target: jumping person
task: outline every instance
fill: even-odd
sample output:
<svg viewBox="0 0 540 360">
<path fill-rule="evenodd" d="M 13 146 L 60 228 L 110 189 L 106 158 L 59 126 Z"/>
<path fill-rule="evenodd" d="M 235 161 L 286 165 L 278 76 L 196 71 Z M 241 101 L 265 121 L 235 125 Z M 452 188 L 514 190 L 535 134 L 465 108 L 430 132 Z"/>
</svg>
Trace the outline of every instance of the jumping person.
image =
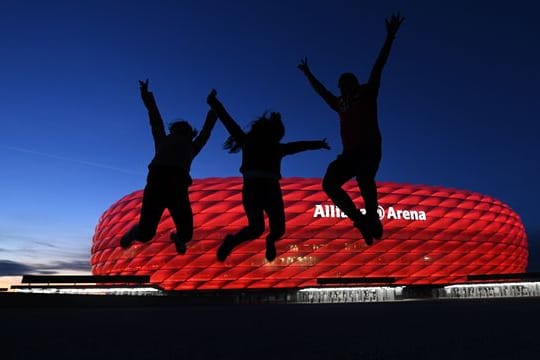
<svg viewBox="0 0 540 360">
<path fill-rule="evenodd" d="M 398 12 L 385 20 L 387 33 L 385 41 L 373 67 L 367 84 L 360 84 L 353 73 L 344 73 L 340 76 L 338 86 L 342 95 L 337 97 L 324 87 L 311 72 L 306 57 L 301 61 L 298 67 L 305 75 L 314 89 L 331 108 L 339 114 L 341 135 L 343 151 L 328 167 L 322 185 L 324 190 L 332 200 L 351 220 L 356 228 L 360 230 L 365 241 L 370 246 L 373 242 L 373 238 L 381 240 L 383 233 L 383 227 L 377 213 L 378 205 L 377 190 L 375 180 L 382 154 L 382 139 L 378 124 L 377 107 L 377 100 L 383 68 L 388 58 L 392 44 L 398 30 L 404 19 Z M 355 176 L 365 204 L 366 214 L 365 216 L 358 210 L 350 197 L 342 188 L 343 184 Z"/>
<path fill-rule="evenodd" d="M 162 119 L 152 92 L 148 91 L 148 80 L 144 81 L 139 81 L 141 96 L 148 113 L 155 147 L 155 155 L 148 167 L 147 183 L 144 190 L 139 223 L 130 229 L 121 239 L 121 246 L 127 248 L 134 241 L 148 242 L 155 236 L 158 225 L 164 210 L 168 209 L 175 225 L 176 232 L 171 233 L 170 239 L 174 242 L 178 253 L 183 254 L 186 250 L 186 243 L 192 239 L 193 231 L 193 216 L 187 188 L 192 184 L 190 170 L 193 158 L 199 153 L 206 143 L 217 120 L 217 115 L 213 110 L 208 111 L 201 133 L 197 137 L 197 131 L 186 121 L 178 121 L 170 124 L 167 136 Z"/>
<path fill-rule="evenodd" d="M 246 241 L 255 239 L 261 236 L 265 229 L 264 214 L 267 213 L 270 231 L 266 238 L 266 251 L 265 256 L 268 261 L 273 261 L 276 256 L 275 242 L 285 234 L 285 213 L 281 189 L 279 181 L 281 177 L 281 161 L 284 156 L 293 154 L 308 150 L 330 149 L 326 140 L 314 141 L 300 141 L 285 143 L 280 142 L 285 132 L 280 113 L 272 112 L 268 115 L 265 113 L 251 124 L 250 129 L 246 134 L 229 114 L 221 103 L 216 97 L 216 93 L 212 92 L 208 98 L 208 103 L 217 114 L 230 134 L 223 147 L 231 153 L 242 151 L 242 162 L 240 170 L 243 175 L 242 201 L 248 221 L 248 225 L 235 234 L 226 236 L 217 252 L 218 261 L 224 261 L 236 246 Z"/>
</svg>

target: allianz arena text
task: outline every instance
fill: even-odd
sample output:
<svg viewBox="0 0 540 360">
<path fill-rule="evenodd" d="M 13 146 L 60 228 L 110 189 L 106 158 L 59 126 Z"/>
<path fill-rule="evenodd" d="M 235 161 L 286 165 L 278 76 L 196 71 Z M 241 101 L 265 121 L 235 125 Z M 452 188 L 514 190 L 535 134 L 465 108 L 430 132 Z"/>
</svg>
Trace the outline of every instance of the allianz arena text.
<svg viewBox="0 0 540 360">
<path fill-rule="evenodd" d="M 402 184 L 387 182 L 378 183 L 379 201 L 379 214 L 384 226 L 384 238 L 370 246 L 366 245 L 358 231 L 322 190 L 320 178 L 286 178 L 281 180 L 287 223 L 286 234 L 276 245 L 278 256 L 272 263 L 265 260 L 265 236 L 238 246 L 224 263 L 216 261 L 216 251 L 223 238 L 230 233 L 235 233 L 247 224 L 241 198 L 242 179 L 238 177 L 195 179 L 190 191 L 195 227 L 193 240 L 188 245 L 186 255 L 178 255 L 169 235 L 175 228 L 167 210 L 163 215 L 155 238 L 146 244 L 135 242 L 129 249 L 122 249 L 119 243 L 121 236 L 138 221 L 142 198 L 142 190 L 136 191 L 117 201 L 100 218 L 92 241 L 91 258 L 93 275 L 151 275 L 151 282 L 169 290 L 210 289 L 299 288 L 317 286 L 317 280 L 327 278 L 352 278 L 391 277 L 395 279 L 394 284 L 447 284 L 464 282 L 468 275 L 526 272 L 528 252 L 526 233 L 519 217 L 505 204 L 494 198 L 474 192 L 431 186 Z M 343 186 L 360 208 L 364 204 L 355 182 L 351 181 Z"/>
</svg>

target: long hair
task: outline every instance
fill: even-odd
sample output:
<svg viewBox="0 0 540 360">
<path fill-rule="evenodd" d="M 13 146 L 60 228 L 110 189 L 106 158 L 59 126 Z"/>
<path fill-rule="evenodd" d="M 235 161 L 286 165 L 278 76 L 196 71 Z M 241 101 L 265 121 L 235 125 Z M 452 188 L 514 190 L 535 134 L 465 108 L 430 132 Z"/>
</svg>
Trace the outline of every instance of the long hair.
<svg viewBox="0 0 540 360">
<path fill-rule="evenodd" d="M 250 129 L 245 136 L 253 137 L 262 143 L 266 143 L 273 142 L 278 143 L 283 137 L 285 133 L 285 129 L 281 119 L 280 113 L 272 112 L 267 116 L 268 112 L 264 112 L 260 117 L 250 123 Z M 243 144 L 239 143 L 233 136 L 229 136 L 222 147 L 230 153 L 236 153 L 240 151 Z"/>
</svg>

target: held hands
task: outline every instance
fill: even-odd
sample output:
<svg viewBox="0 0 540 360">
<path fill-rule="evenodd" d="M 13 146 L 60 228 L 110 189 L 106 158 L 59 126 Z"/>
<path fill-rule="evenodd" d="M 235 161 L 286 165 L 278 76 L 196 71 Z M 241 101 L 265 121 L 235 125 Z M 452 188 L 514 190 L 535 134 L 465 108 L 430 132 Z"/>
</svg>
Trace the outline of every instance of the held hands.
<svg viewBox="0 0 540 360">
<path fill-rule="evenodd" d="M 400 15 L 400 12 L 398 12 L 394 14 L 389 18 L 385 19 L 387 34 L 388 36 L 393 38 L 396 34 L 399 29 L 399 28 L 405 19 L 405 18 Z"/>
<path fill-rule="evenodd" d="M 217 95 L 217 91 L 214 89 L 212 89 L 208 96 L 206 100 L 208 105 L 212 108 L 215 106 L 218 101 L 216 97 Z"/>
<path fill-rule="evenodd" d="M 309 66 L 308 64 L 307 57 L 304 57 L 297 66 L 299 70 L 300 70 L 305 74 L 311 73 L 310 72 Z"/>
</svg>

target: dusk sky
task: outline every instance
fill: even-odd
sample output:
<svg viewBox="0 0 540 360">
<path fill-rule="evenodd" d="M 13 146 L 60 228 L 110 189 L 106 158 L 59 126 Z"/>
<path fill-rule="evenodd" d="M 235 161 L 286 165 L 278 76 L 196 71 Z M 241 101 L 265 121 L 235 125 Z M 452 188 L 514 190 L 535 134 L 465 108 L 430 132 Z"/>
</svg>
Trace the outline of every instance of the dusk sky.
<svg viewBox="0 0 540 360">
<path fill-rule="evenodd" d="M 0 275 L 89 271 L 91 239 L 100 216 L 113 202 L 145 185 L 146 167 L 153 155 L 153 144 L 146 111 L 139 97 L 138 80 L 148 79 L 166 123 L 184 118 L 200 129 L 208 108 L 205 99 L 212 87 L 236 121 L 245 126 L 266 110 L 281 112 L 286 128 L 285 141 L 327 138 L 332 150 L 307 152 L 283 160 L 282 176 L 322 177 L 327 166 L 341 150 L 337 115 L 316 95 L 296 65 L 306 55 L 313 73 L 336 95 L 338 75 L 349 70 L 365 82 L 386 35 L 384 19 L 399 10 L 406 19 L 400 30 L 383 73 L 379 99 L 379 118 L 383 139 L 383 158 L 376 180 L 441 186 L 474 191 L 502 200 L 520 215 L 528 234 L 533 258 L 540 247 L 539 194 L 540 175 L 539 126 L 540 40 L 538 17 L 540 6 L 536 1 L 343 1 L 314 0 L 234 1 L 29 1 L 3 0 L 0 4 L 1 119 L 0 144 Z M 221 150 L 228 133 L 218 122 L 209 141 L 192 165 L 192 178 L 239 176 L 240 155 Z"/>
</svg>

